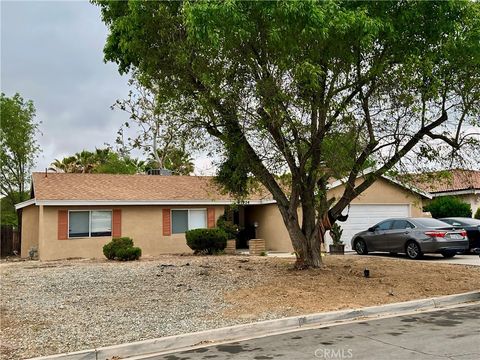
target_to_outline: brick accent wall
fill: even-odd
[[[250,255],[254,255],[257,256],[266,251],[266,244],[264,239],[252,239],[248,241],[249,247],[249,251]]]

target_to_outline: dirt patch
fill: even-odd
[[[276,261],[269,263],[265,269],[261,283],[253,287],[235,290],[225,294],[226,301],[234,306],[225,311],[226,316],[236,318],[240,317],[252,319],[270,314],[278,316],[287,316],[384,304],[458,293],[480,289],[480,267],[419,262],[397,259],[389,259],[374,257],[340,256],[327,256],[324,268],[301,271],[292,271],[289,266],[281,266],[282,262]],[[364,278],[364,271],[367,267],[370,273],[370,278]],[[292,261],[284,260],[283,265],[289,265]]]
[[[325,268],[302,271],[292,271],[293,259],[239,256],[163,256],[134,262],[114,262],[102,260],[36,261],[1,263],[0,314],[1,318],[0,349],[2,359],[18,359],[86,349],[154,338],[294,315],[396,302],[463,292],[480,289],[480,267],[419,262],[369,256],[331,256],[325,258]],[[364,268],[370,269],[370,278],[363,278]]]

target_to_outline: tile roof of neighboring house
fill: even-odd
[[[432,173],[409,175],[410,181],[415,186],[432,193],[449,192],[467,190],[480,190],[480,171],[455,169],[454,170]]]
[[[213,177],[197,176],[177,176],[143,175],[93,174],[55,173],[33,173],[33,182],[34,196],[37,201],[47,200],[110,201],[178,201],[200,200],[207,201],[230,201],[235,200],[232,196],[221,191],[213,181]],[[264,191],[258,191],[250,196],[248,200],[260,200],[271,199],[271,195]]]

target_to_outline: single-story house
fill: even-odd
[[[471,205],[472,210],[472,214],[474,214],[480,206],[480,171],[459,169],[454,169],[447,172],[449,173],[445,177],[445,172],[437,176],[437,173],[422,174],[419,176],[413,176],[413,182],[415,186],[431,194],[433,198],[448,196],[454,196]]]
[[[246,247],[246,240],[253,238],[265,238],[267,250],[289,252],[293,251],[287,232],[276,204],[270,194],[259,191],[251,195],[241,204],[237,204],[235,199],[218,188],[211,177],[189,176],[34,173],[32,177],[31,199],[16,205],[17,210],[21,212],[21,257],[27,257],[32,248],[36,249],[41,260],[69,258],[103,258],[102,248],[112,237],[129,236],[142,250],[144,257],[168,253],[187,253],[191,251],[186,242],[184,233],[187,229],[214,227],[218,218],[229,208],[233,210],[232,220],[244,231],[238,247]],[[387,177],[382,177],[352,203],[348,220],[342,224],[346,244],[355,232],[362,230],[386,218],[396,216],[422,216],[422,203],[429,195],[413,188],[407,187]],[[330,185],[329,195],[339,197],[343,187],[341,181]]]

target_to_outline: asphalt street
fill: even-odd
[[[153,357],[148,360],[211,360],[244,359],[264,360],[273,359],[310,359],[366,359],[370,360],[421,359],[443,359],[476,360],[480,359],[480,304],[472,305],[410,315],[358,322],[293,332],[227,344],[215,345],[188,351]]]

